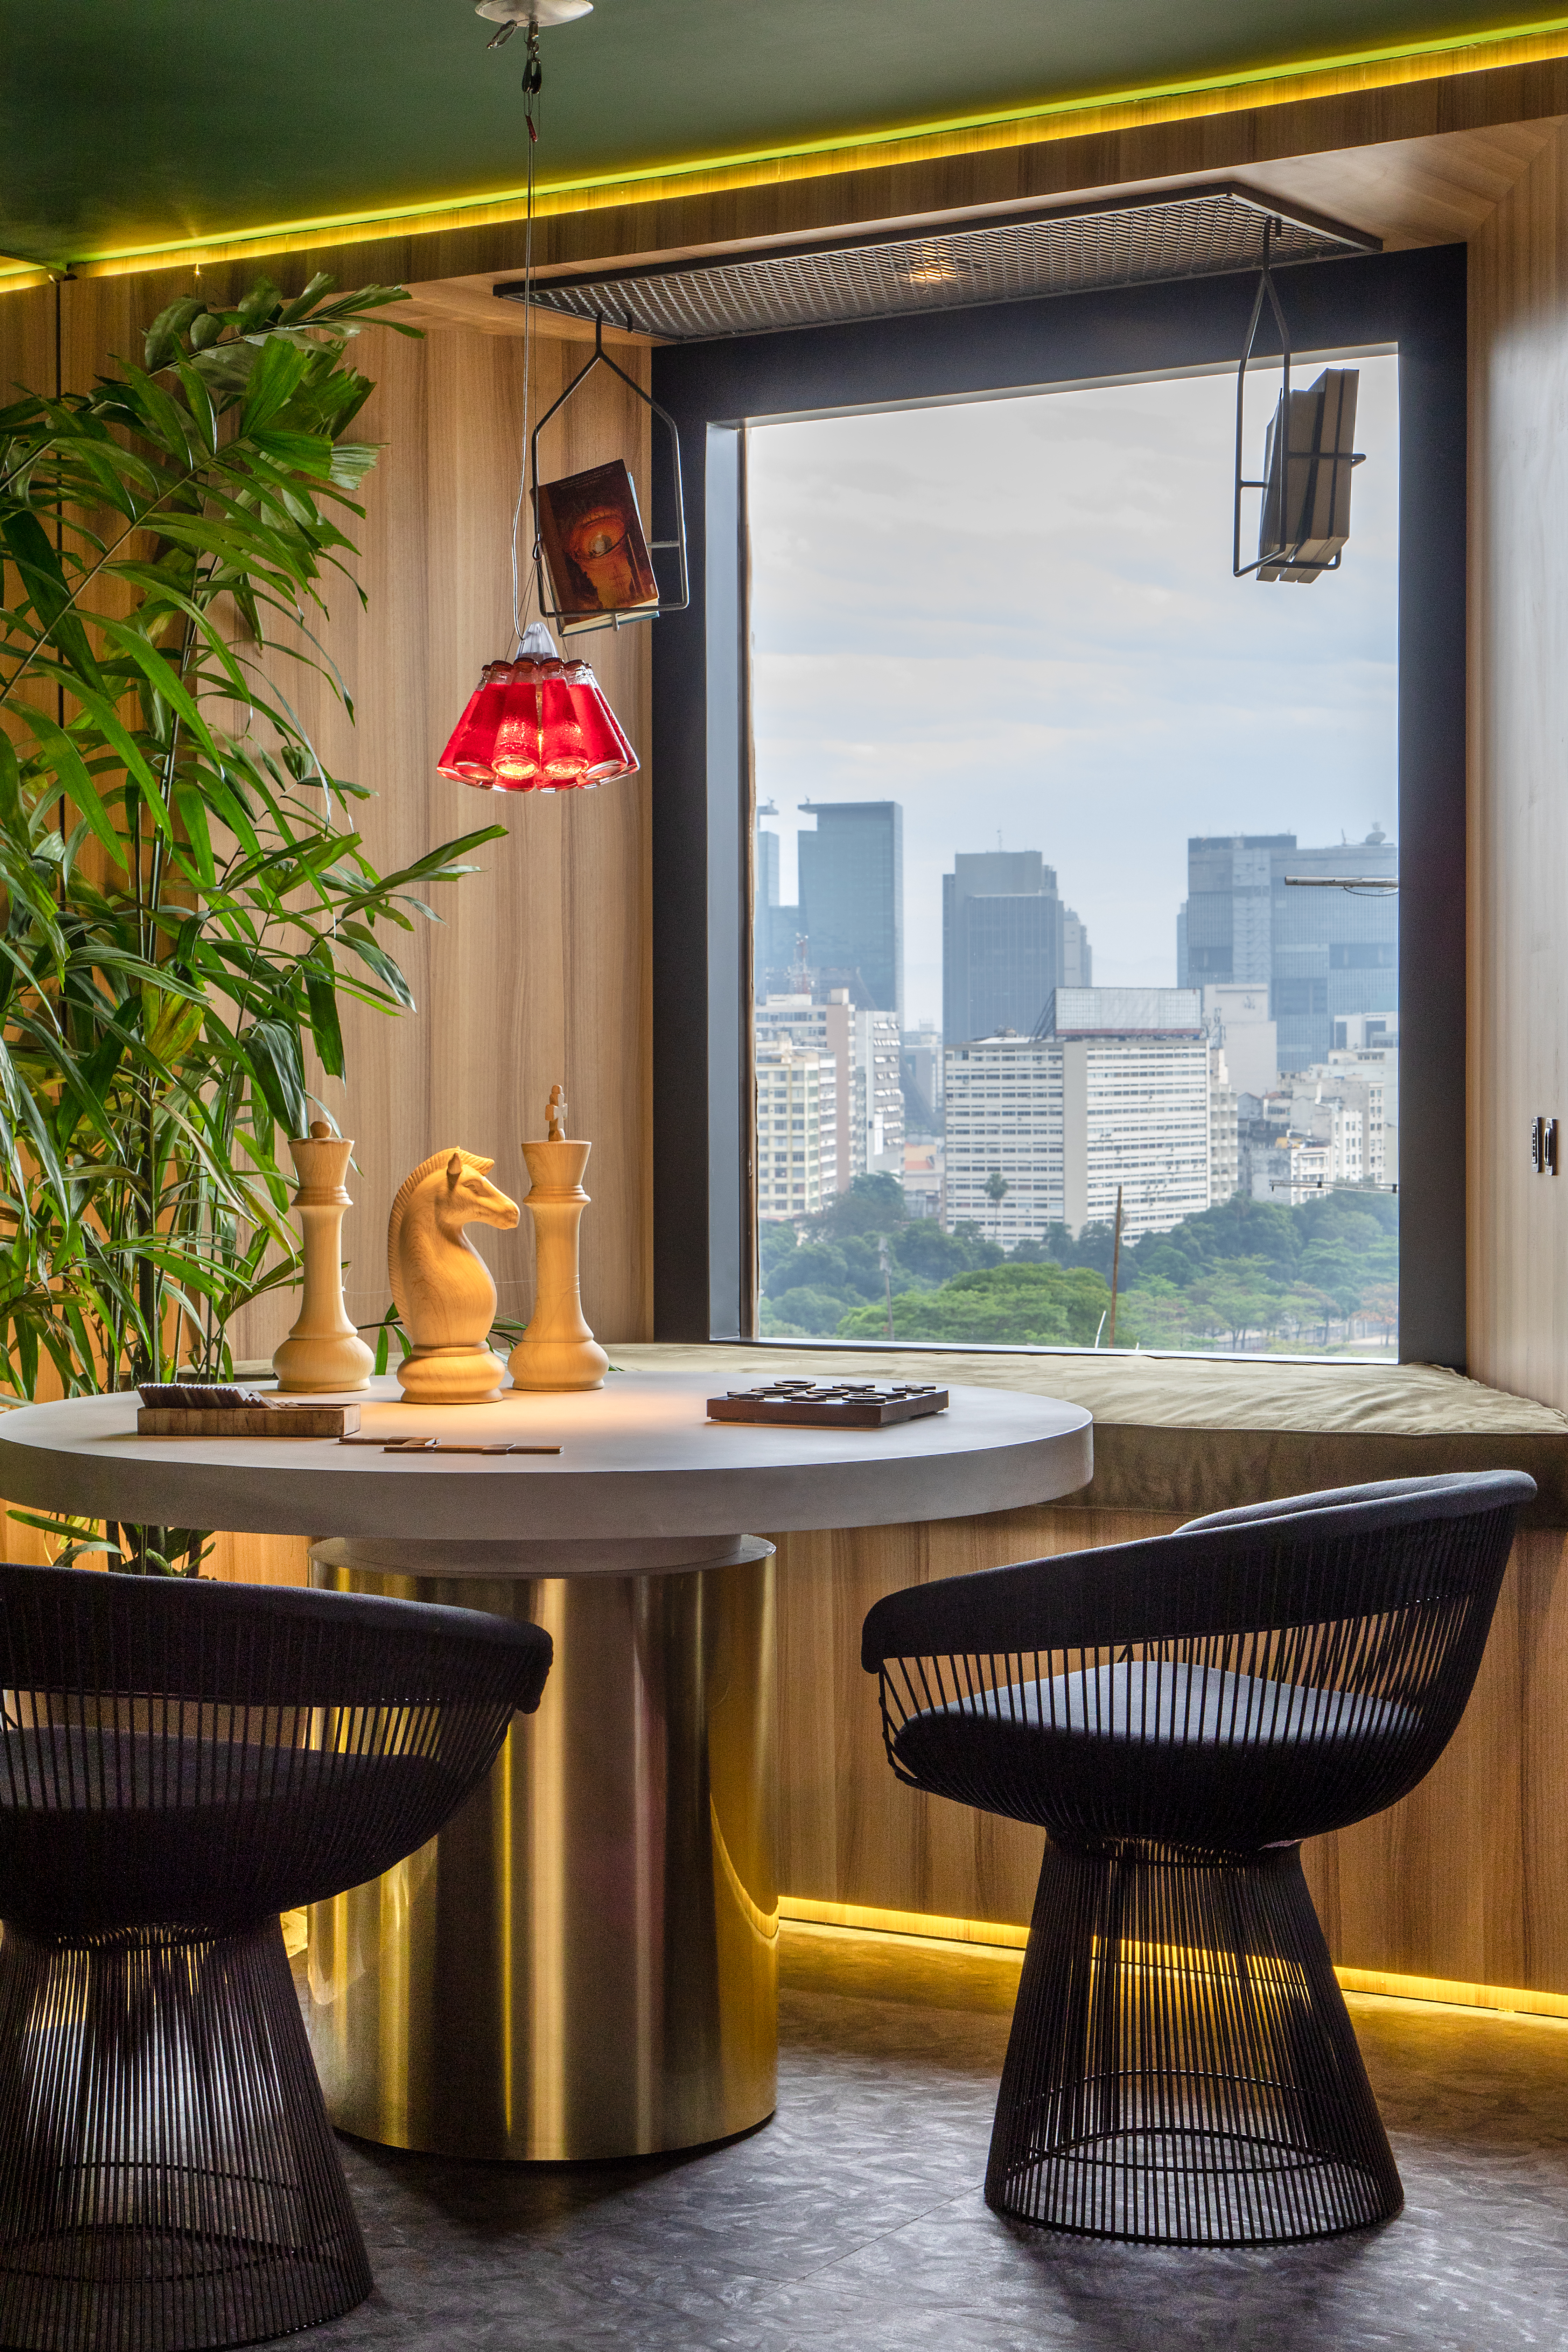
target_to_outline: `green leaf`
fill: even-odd
[[[96,687],[100,675],[84,628],[74,609],[73,596],[62,557],[52,545],[36,513],[15,509],[5,516],[0,531],[33,604],[38,625],[80,677]]]
[[[144,354],[145,367],[151,371],[161,369],[174,357],[179,337],[184,334],[192,319],[205,307],[200,297],[182,297],[165,307],[146,332]]]
[[[51,765],[55,780],[117,866],[125,870],[128,865],[126,845],[111,820],[74,738],[50,716],[32,706],[21,706],[18,715]]]
[[[280,1023],[264,1019],[252,1024],[247,1039],[255,1077],[274,1117],[291,1134],[304,1133],[309,1122],[302,1066],[297,1032]]]
[[[323,1068],[329,1076],[342,1077],[345,1072],[344,1053],[336,999],[335,975],[324,973],[314,964],[306,965],[305,982],[310,1015],[311,1034]]]
[[[374,450],[343,436],[371,386],[342,356],[359,322],[402,295],[375,288],[340,296],[319,279],[287,304],[265,280],[237,310],[215,311],[185,297],[153,323],[144,367],[116,365],[86,394],[17,402],[0,417],[7,578],[22,583],[14,611],[0,616],[0,697],[9,704],[0,761],[0,1385],[26,1394],[48,1367],[67,1395],[118,1385],[164,1361],[226,1367],[226,1321],[250,1299],[298,1279],[278,1129],[300,1132],[310,1108],[303,1071],[307,1044],[331,1074],[343,1072],[342,999],[398,1013],[412,996],[381,936],[435,916],[425,885],[455,878],[466,844],[445,844],[402,875],[380,875],[345,814],[357,787],[327,769],[289,691],[287,664],[302,665],[348,706],[343,683],[310,626],[337,576],[362,600],[346,520]],[[132,1561],[166,1570],[189,1555],[179,1533],[134,1529],[123,1533]],[[68,725],[52,714],[57,689],[68,695]]]
[[[311,354],[277,335],[265,344],[259,361],[250,373],[241,411],[240,430],[243,435],[255,436],[280,415],[310,370]]]

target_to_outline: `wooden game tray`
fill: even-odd
[[[949,1391],[931,1384],[880,1384],[874,1382],[780,1381],[730,1392],[707,1400],[707,1414],[711,1421],[800,1426],[875,1428],[937,1413],[948,1408]]]

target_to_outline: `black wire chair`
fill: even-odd
[[[491,1768],[516,1710],[536,1708],[552,1659],[547,1633],[471,1612],[359,1596],[0,1564],[0,2343],[29,2352],[186,2352],[283,2336],[343,2313],[373,2283],[307,2043],[277,1914],[373,1878],[428,1840]]]
[[[1392,1481],[1218,1513],[1162,1538],[1010,1566],[889,1595],[866,1617],[862,1664],[879,1676],[885,1745],[892,1769],[910,1786],[1046,1828],[1046,1850],[993,2134],[985,2198],[1012,2218],[1077,2234],[1180,2244],[1279,2243],[1362,2227],[1399,2212],[1403,2191],[1300,1864],[1300,1841],[1373,1815],[1420,1781],[1455,1731],[1479,1668],[1529,1477],[1500,1472]]]

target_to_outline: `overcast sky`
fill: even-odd
[[[802,800],[898,799],[905,822],[906,1021],[941,1020],[941,877],[960,849],[1040,849],[1089,930],[1097,983],[1173,984],[1188,834],[1293,831],[1303,845],[1395,830],[1396,360],[1362,359],[1352,538],[1342,572],[1304,587],[1230,577],[1234,376],[1224,375],[754,428],[748,475],[753,534],[754,718],[759,798],[778,804],[784,902],[793,901]],[[1263,431],[1279,378],[1260,372],[1249,394],[1248,473],[1261,471]]]

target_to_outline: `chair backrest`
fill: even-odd
[[[867,1615],[862,1664],[879,1675],[889,1760],[901,1727],[914,1717],[942,1708],[994,1719],[1024,1713],[1017,1693],[1034,1687],[1036,1720],[1092,1723],[1104,1704],[1108,1668],[1137,1664],[1141,1723],[1129,1726],[1130,1741],[1159,1741],[1173,1713],[1226,1692],[1210,1752],[1244,1748],[1255,1764],[1320,1737],[1326,1721],[1342,1726],[1337,1772],[1358,1794],[1353,1819],[1382,1808],[1423,1777],[1454,1732],[1479,1666],[1520,1509],[1536,1492],[1526,1475],[1502,1471],[1381,1483],[1215,1514],[1164,1537],[1011,1566],[891,1594]],[[1340,1696],[1330,1708],[1281,1700],[1280,1687]]]
[[[474,1612],[353,1594],[0,1564],[0,1916],[77,1925],[122,1925],[137,1874],[147,1883],[137,1916],[252,1916],[361,1882],[426,1841],[493,1762],[515,1712],[537,1707],[552,1660],[551,1638],[541,1628]]]

